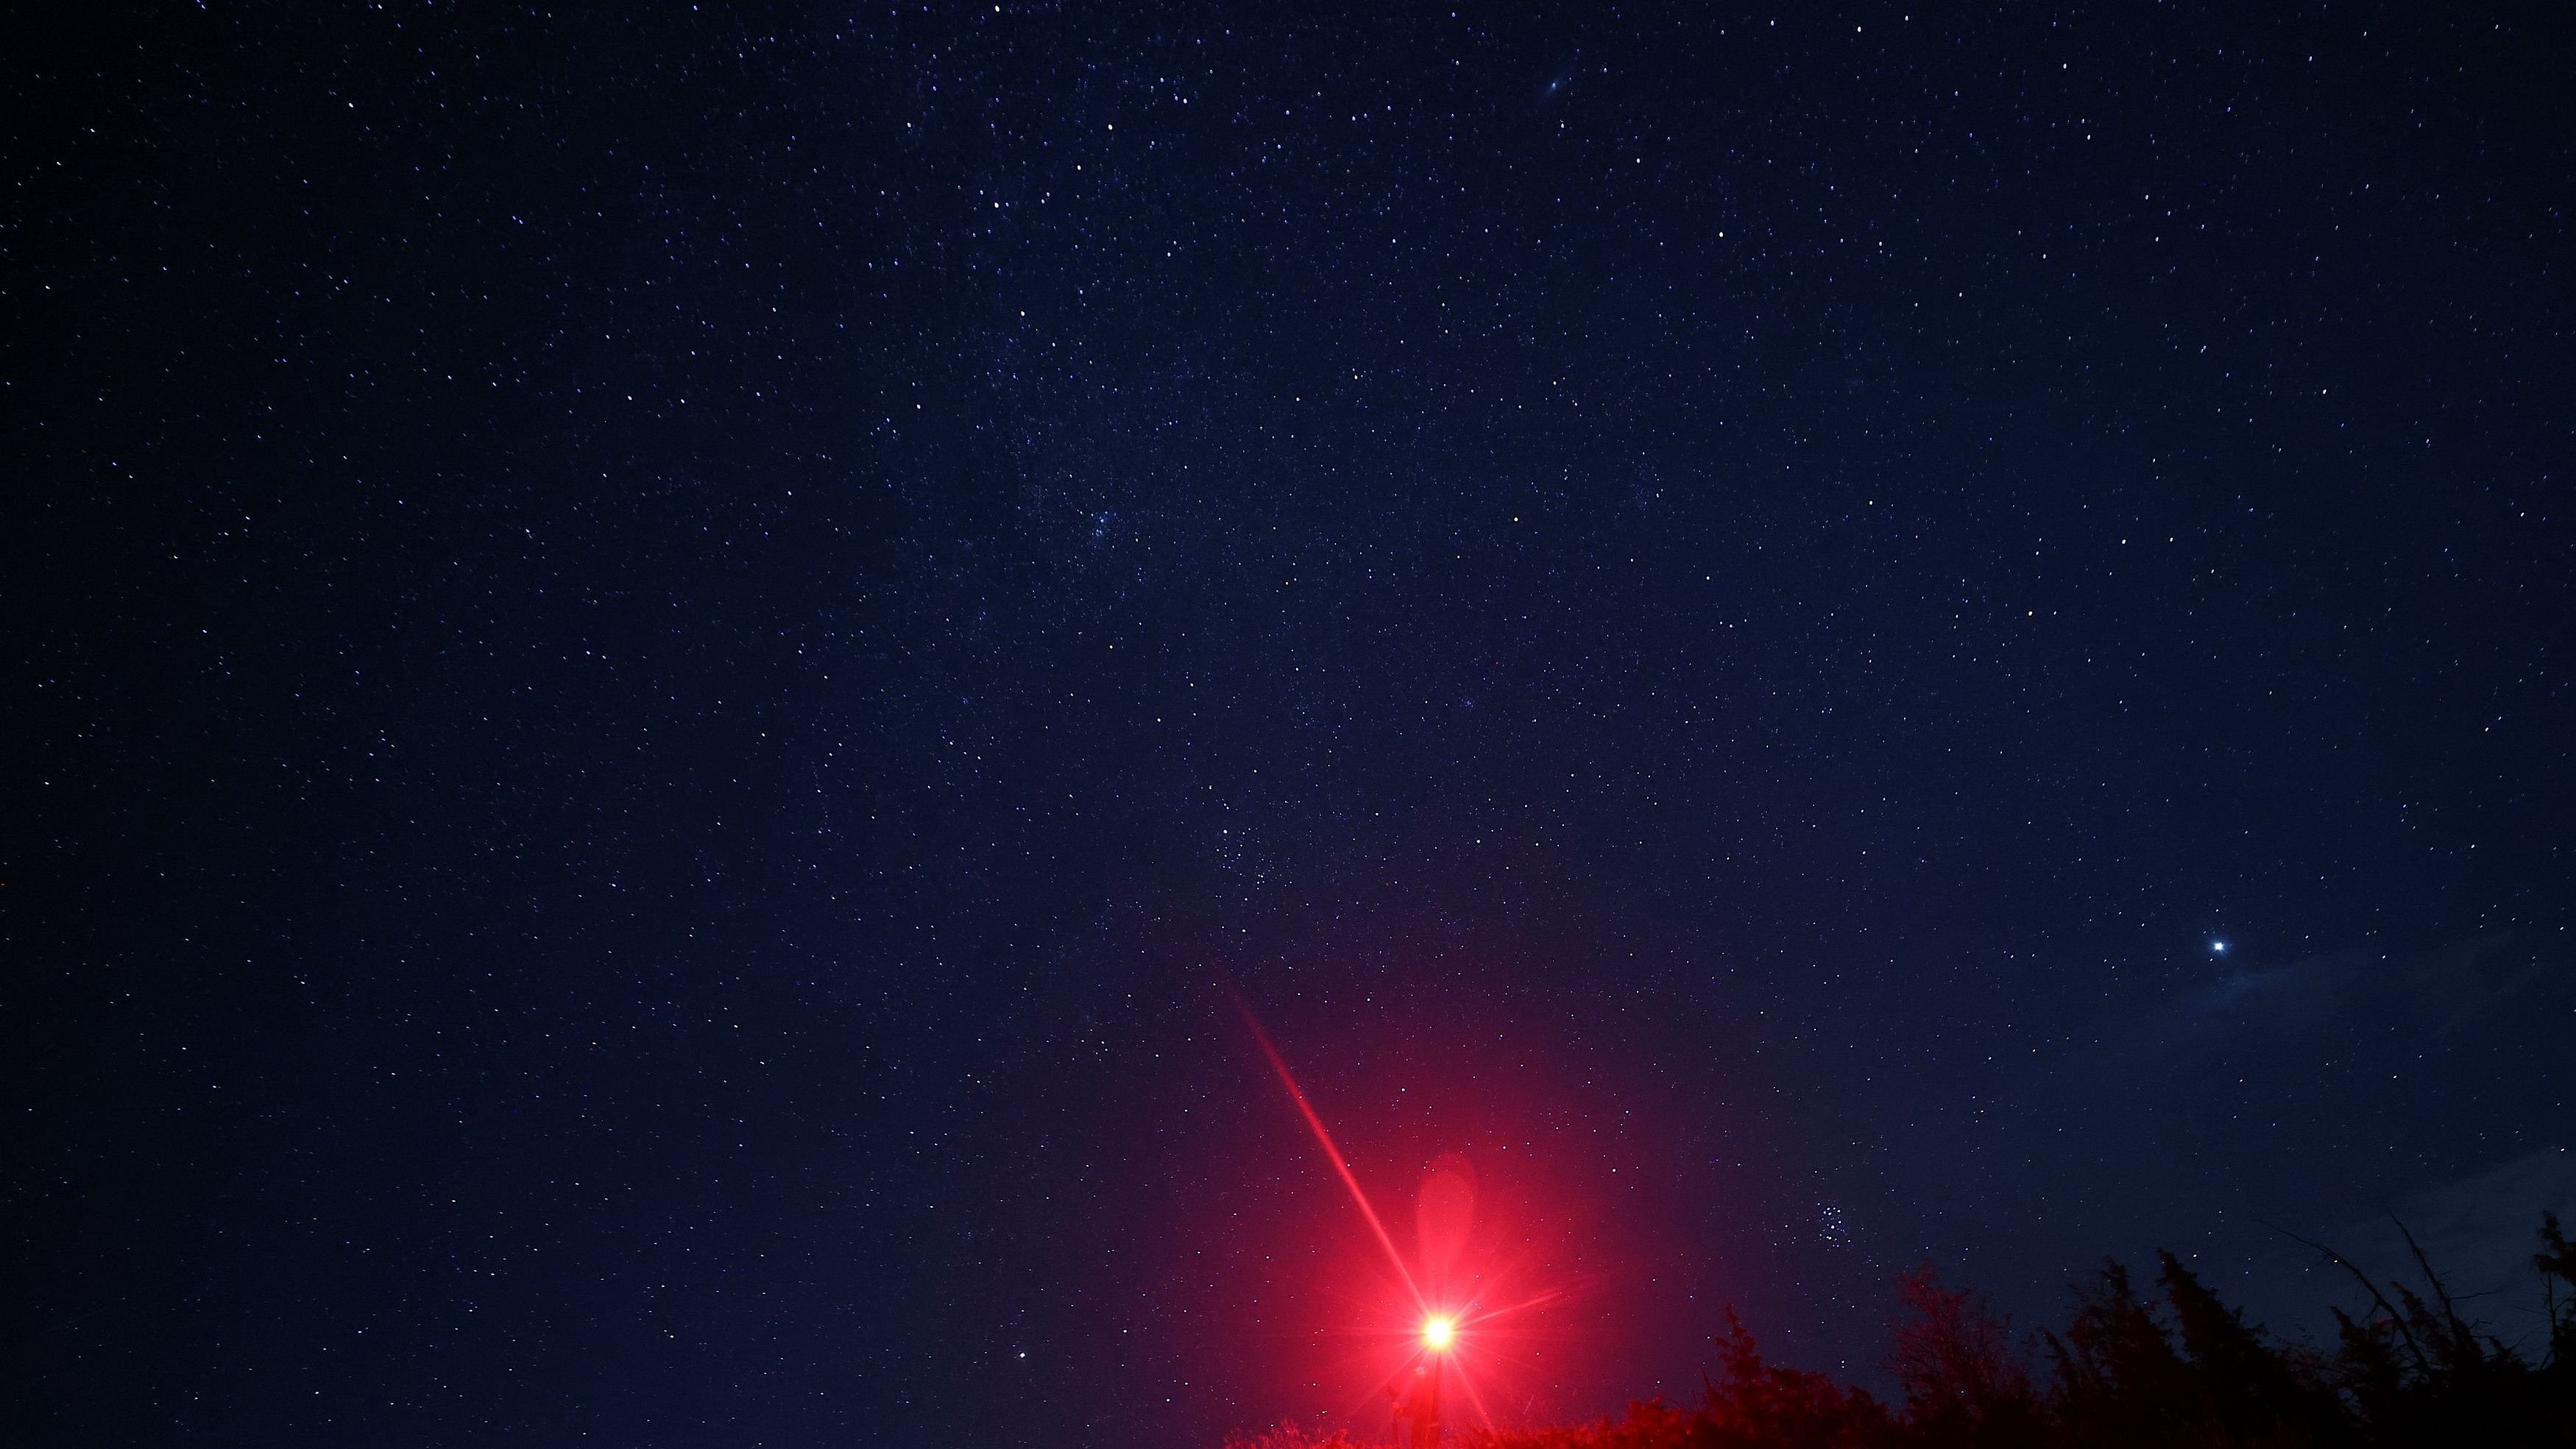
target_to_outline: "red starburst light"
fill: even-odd
[[[1519,1264],[1488,1262],[1469,1251],[1475,1212],[1474,1174],[1464,1159],[1447,1155],[1431,1163],[1416,1197],[1419,1254],[1411,1258],[1401,1251],[1317,1112],[1261,1024],[1238,997],[1237,1008],[1328,1162],[1332,1165],[1391,1270],[1396,1301],[1364,1310],[1353,1330],[1376,1365],[1369,1370],[1397,1424],[1398,1442],[1427,1447],[1441,1440],[1444,1395],[1453,1385],[1484,1428],[1496,1427],[1486,1402],[1493,1380],[1507,1370],[1501,1349],[1522,1338],[1509,1323],[1514,1316],[1564,1298],[1561,1288],[1529,1292],[1498,1305],[1491,1300],[1512,1290]]]

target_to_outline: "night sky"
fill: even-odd
[[[0,570],[9,765],[0,775],[2,1419],[21,1443],[1201,1444],[1290,1416],[1384,1432],[1361,1333],[1385,1302],[1382,1259],[1236,1006],[1260,1020],[1392,1222],[1436,1153],[1474,1163],[1480,1254],[1556,1297],[1511,1345],[1497,1417],[1558,1421],[1697,1390],[1729,1303],[1775,1359],[1881,1386],[1895,1275],[1927,1258],[2039,1327],[2102,1256],[2174,1248],[2275,1328],[2314,1332],[2342,1286],[2277,1226],[2389,1266],[2400,1213],[2508,1338],[2538,1323],[2524,1258],[2541,1208],[2576,1206],[2576,24],[2560,6],[1392,7],[647,5],[553,10],[389,2],[76,8],[0,38]]]

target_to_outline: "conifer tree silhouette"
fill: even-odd
[[[2107,1258],[2093,1281],[2078,1286],[2071,1320],[2038,1339],[2051,1370],[2045,1387],[2035,1386],[2007,1321],[1974,1288],[1948,1288],[1929,1265],[1902,1276],[1891,1366],[1905,1393],[1901,1412],[1825,1375],[1768,1364],[1731,1308],[1715,1345],[1719,1372],[1696,1409],[1633,1402],[1625,1418],[1551,1429],[1461,1432],[1462,1449],[2401,1449],[2455,1445],[2499,1449],[2576,1449],[2576,1253],[2555,1215],[2543,1214],[2533,1265],[2542,1278],[2546,1349],[2537,1362],[2471,1324],[2409,1229],[2399,1224],[2424,1284],[2381,1283],[2332,1249],[2309,1243],[2357,1280],[2371,1304],[2359,1317],[2341,1312],[2334,1356],[2275,1338],[2219,1298],[2172,1252],[2158,1253],[2160,1299],[2143,1299],[2126,1266]],[[1238,1449],[1356,1449],[1348,1439],[1285,1425],[1269,1434],[1232,1441]]]

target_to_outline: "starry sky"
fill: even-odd
[[[1894,1274],[1928,1258],[2037,1326],[2102,1255],[2174,1247],[2275,1327],[2313,1330],[2339,1287],[2280,1228],[2389,1264],[2399,1211],[2511,1335],[2532,1319],[2512,1270],[2542,1207],[2574,1208],[2576,419],[2576,27],[2552,7],[2457,5],[1792,6],[639,5],[596,10],[387,3],[85,7],[0,42],[0,584],[10,617],[0,852],[9,1423],[56,1443],[1186,1444],[1289,1417],[1377,1426],[1349,1337],[1372,1289],[1366,1232],[1243,1024],[1253,1011],[1392,1218],[1436,1153],[1474,1161],[1483,1245],[1563,1296],[1535,1316],[1496,1412],[1554,1420],[1692,1392],[1730,1303],[1776,1359],[1881,1385]]]

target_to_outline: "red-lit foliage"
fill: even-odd
[[[1906,1418],[1916,1440],[1927,1445],[1989,1445],[2012,1449],[2038,1445],[2042,1441],[2039,1407],[2024,1360],[2012,1342],[2009,1320],[1998,1315],[1976,1289],[1946,1289],[1929,1263],[1898,1279],[1899,1298],[1909,1316],[1896,1328],[1892,1364],[1906,1392]]]

